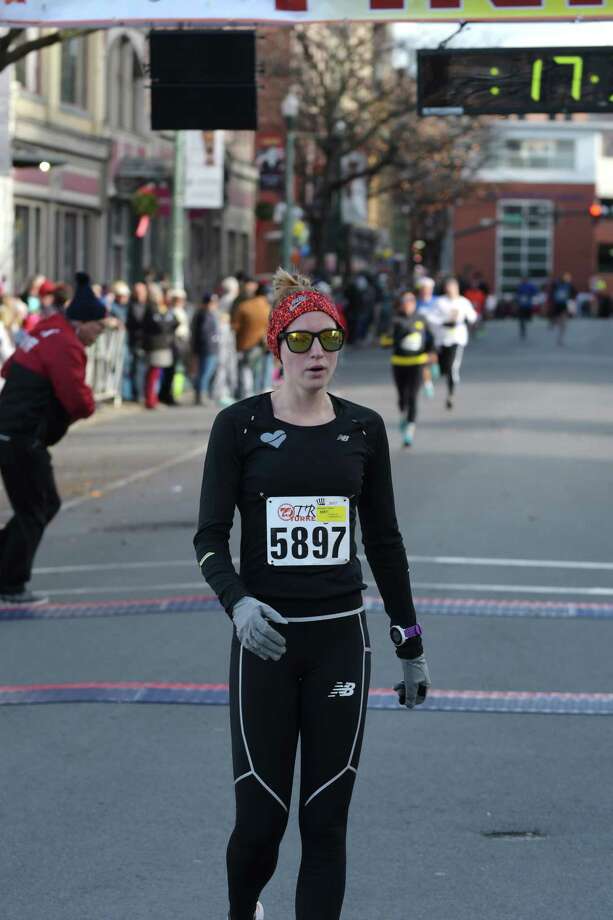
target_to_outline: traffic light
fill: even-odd
[[[588,210],[589,214],[593,221],[593,222],[597,222],[601,219],[605,219],[613,216],[613,205],[596,200],[590,204]]]
[[[599,220],[603,215],[603,208],[600,203],[595,201],[589,207],[589,213],[593,220]]]

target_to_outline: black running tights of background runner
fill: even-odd
[[[409,424],[415,422],[417,415],[417,402],[419,390],[421,386],[423,377],[423,365],[404,366],[396,365],[392,365],[394,378],[398,394],[398,402],[400,413],[406,415],[406,419]]]
[[[455,387],[455,382],[453,369],[457,350],[457,345],[443,346],[439,348],[439,363],[441,375],[446,379],[447,383],[448,395],[452,397]]]

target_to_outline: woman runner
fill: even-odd
[[[423,373],[432,359],[437,359],[434,350],[434,340],[425,316],[416,312],[417,303],[413,292],[406,292],[401,295],[396,316],[392,325],[393,351],[391,362],[393,375],[398,395],[398,404],[400,412],[400,426],[404,446],[411,446],[414,441],[418,394],[423,380]]]
[[[299,809],[302,855],[295,900],[296,920],[339,920],[344,896],[348,811],[360,754],[370,675],[370,647],[361,591],[364,586],[355,540],[356,511],[360,518],[366,555],[391,621],[390,635],[402,664],[403,683],[396,686],[408,709],[424,700],[430,682],[412,598],[406,553],[396,519],[386,429],[378,413],[327,392],[345,336],[335,305],[304,278],[276,272],[267,346],[283,364],[283,380],[277,391],[251,397],[221,411],[214,422],[205,460],[198,529],[194,541],[201,571],[234,623],[230,667],[230,710],[237,819],[227,849],[230,920],[261,920],[265,914],[258,898],[275,871],[280,843],[287,825],[297,743],[301,740],[301,783]],[[228,539],[236,506],[241,516],[240,574],[232,566]]]
[[[447,384],[446,408],[452,410],[455,388],[460,379],[460,370],[464,349],[468,343],[468,325],[474,325],[478,320],[478,314],[468,299],[460,295],[458,281],[454,278],[449,278],[445,284],[445,294],[437,299],[436,305],[429,315],[429,321],[434,330],[438,350],[441,375],[445,377]]]

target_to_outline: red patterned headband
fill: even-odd
[[[280,351],[278,336],[296,318],[308,312],[321,311],[328,315],[343,329],[343,324],[340,315],[333,302],[325,295],[317,291],[299,290],[284,297],[270,315],[267,337],[268,349],[279,359]]]

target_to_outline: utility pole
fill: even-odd
[[[294,207],[294,165],[295,143],[295,124],[299,109],[299,100],[295,92],[291,88],[283,100],[281,108],[286,127],[285,160],[285,208],[283,222],[282,249],[282,267],[290,272],[292,268],[291,257],[292,246]]]

